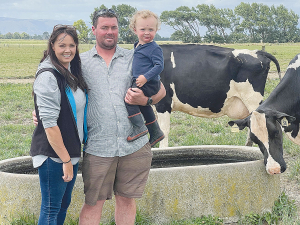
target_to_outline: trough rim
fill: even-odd
[[[156,168],[151,168],[150,171],[164,170],[168,170],[184,168],[189,167],[217,167],[228,166],[232,164],[236,165],[254,163],[258,161],[263,161],[263,156],[261,152],[258,147],[241,146],[223,145],[194,145],[192,146],[181,146],[162,148],[152,148],[153,155],[163,153],[168,153],[172,154],[172,152],[177,151],[189,149],[190,150],[209,150],[213,152],[217,152],[224,151],[228,152],[229,151],[233,153],[235,152],[247,155],[247,154],[252,155],[252,157],[257,159],[247,161],[239,162],[232,162],[216,164],[200,165],[193,165],[176,167]],[[32,156],[20,156],[22,157],[8,158],[10,159],[0,160],[0,168],[6,164],[15,163],[22,161],[26,161],[31,160]],[[20,178],[25,176],[33,178],[38,176],[38,174],[23,174],[7,172],[0,171],[0,176],[14,176],[15,178],[20,177]],[[82,175],[81,173],[78,173],[78,177]]]

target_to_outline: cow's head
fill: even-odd
[[[279,112],[274,110],[267,109],[265,110],[261,110],[253,111],[247,118],[239,120],[227,122],[231,127],[236,123],[240,131],[246,127],[250,128],[250,137],[254,143],[258,144],[259,147],[264,156],[264,165],[265,163],[267,173],[272,174],[276,174],[283,173],[286,169],[286,164],[283,158],[283,146],[282,127],[288,129],[289,123],[294,122],[295,118],[284,113]],[[286,119],[287,123],[282,125],[281,122]]]

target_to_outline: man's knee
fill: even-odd
[[[116,195],[115,194],[116,204],[129,205],[135,204],[135,199],[133,198],[129,198],[118,195]]]

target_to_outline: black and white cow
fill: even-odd
[[[286,169],[286,164],[283,157],[282,129],[286,132],[287,136],[296,144],[300,145],[300,135],[299,131],[300,115],[300,53],[291,61],[283,78],[267,99],[254,111],[246,118],[241,120],[231,121],[230,120],[229,125],[237,124],[240,130],[246,127],[250,127],[250,138],[256,143],[257,143],[264,156],[264,162],[266,166],[266,169],[269,174],[276,174],[284,172]]]
[[[239,119],[247,117],[250,113],[258,107],[263,98],[265,85],[271,61],[275,63],[278,71],[280,74],[280,68],[278,62],[275,57],[268,53],[262,51],[252,50],[238,50],[208,45],[160,45],[163,50],[165,67],[161,74],[161,79],[166,89],[166,97],[156,104],[156,109],[160,126],[165,134],[165,139],[160,142],[160,147],[168,147],[168,136],[170,128],[170,117],[171,111],[181,111],[195,116],[211,118],[219,117],[225,115],[234,119]]]

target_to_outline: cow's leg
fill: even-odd
[[[165,136],[165,137],[159,144],[159,148],[163,148],[168,147],[168,138],[170,130],[170,113],[168,112],[164,112],[166,113],[157,113],[158,119],[158,121],[160,128],[163,132]]]
[[[247,136],[247,140],[245,144],[247,146],[253,146],[253,142],[250,137],[250,129],[248,128]]]

